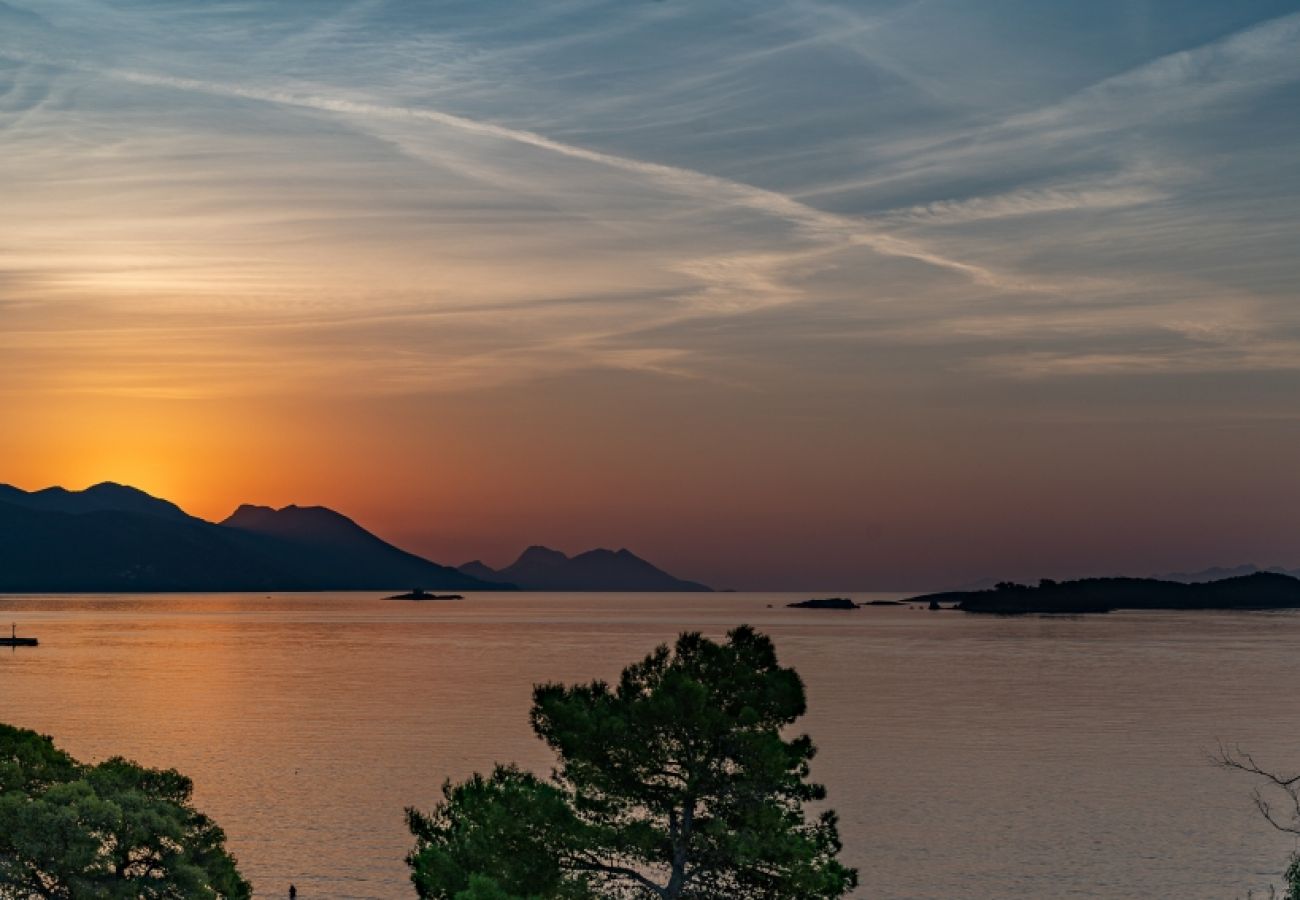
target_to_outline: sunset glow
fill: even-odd
[[[1296,225],[1300,204],[1300,12],[1280,2],[1076,4],[1057,18],[1021,1],[988,18],[978,2],[520,3],[509,12],[474,3],[211,4],[9,0],[0,7],[0,461],[0,480],[26,488],[124,481],[217,520],[241,503],[324,504],[439,562],[507,561],[526,545],[631,547],[682,576],[734,588],[943,586],[985,577],[1161,572],[1212,563],[1300,564],[1294,523],[1300,351]]]

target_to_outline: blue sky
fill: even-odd
[[[1300,194],[1300,4],[1281,2],[682,2],[126,2],[0,1],[0,216],[0,390],[18,420],[30,406],[329,396],[420,407],[462,423],[467,408],[505,409],[514,397],[578,404],[576,441],[600,443],[605,390],[674,421],[718,422],[719,444],[746,446],[777,433],[824,432],[847,449],[827,460],[796,442],[772,452],[794,473],[826,469],[839,477],[804,485],[856,535],[890,530],[861,510],[888,507],[890,523],[916,518],[890,559],[859,559],[846,545],[831,562],[844,577],[905,579],[920,566],[923,519],[889,484],[938,484],[967,511],[1001,492],[1019,496],[1015,472],[1063,467],[1132,499],[1155,483],[1181,519],[1197,508],[1210,457],[1185,471],[1121,475],[1081,450],[1074,428],[1093,425],[1111,448],[1144,441],[1159,459],[1199,441],[1229,470],[1254,465],[1247,447],[1294,442],[1300,350],[1296,244]],[[1165,547],[1138,559],[1103,540],[1084,557],[1046,549],[999,563],[1048,569],[1185,564],[1174,528]],[[1261,532],[1236,521],[1198,554],[1286,553]],[[1293,500],[1280,459],[1246,493],[1280,515]],[[909,468],[937,440],[973,448],[958,461],[934,460],[927,476]],[[661,532],[630,529],[627,539],[685,553]],[[758,491],[775,463],[754,463],[753,480],[732,488]],[[441,537],[409,529],[411,539],[437,551]],[[1022,519],[1004,537],[1036,532],[1035,519]],[[1008,448],[980,437],[986,427],[1006,436]]]

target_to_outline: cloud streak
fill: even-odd
[[[1150,187],[1128,188],[1064,189],[1034,189],[993,196],[978,197],[963,201],[942,201],[914,207],[889,214],[887,218],[895,221],[934,226],[961,225],[983,221],[1041,214],[1130,207],[1159,201],[1168,195]]]
[[[646,107],[634,124],[646,134],[646,154],[625,144],[627,124],[600,120],[634,111],[640,88],[566,106],[567,71],[532,91],[553,91],[562,114],[508,107],[510,66],[554,64],[554,53],[598,53],[602,40],[621,48],[653,29],[694,27],[700,10],[653,10],[595,20],[596,8],[577,4],[564,15],[594,17],[589,28],[565,28],[511,44],[510,28],[394,31],[384,4],[349,4],[299,30],[276,26],[279,37],[249,56],[248,75],[234,81],[229,59],[194,55],[180,69],[193,77],[110,62],[144,55],[114,48],[99,58],[13,48],[3,52],[43,70],[58,66],[159,107],[184,107],[173,91],[230,120],[266,121],[253,104],[306,113],[283,122],[289,142],[342,129],[374,140],[435,172],[406,209],[366,210],[338,202],[261,216],[207,213],[204,226],[221,241],[240,225],[275,242],[276,252],[254,259],[245,248],[194,265],[160,264],[147,248],[155,224],[143,223],[131,252],[110,247],[66,261],[64,272],[45,276],[46,296],[65,299],[97,290],[117,302],[154,290],[163,305],[186,293],[197,304],[227,293],[244,298],[256,316],[285,274],[300,307],[320,316],[366,291],[360,266],[354,282],[329,284],[312,296],[308,241],[367,240],[370,266],[382,273],[368,302],[399,308],[411,293],[377,299],[393,283],[428,277],[415,249],[450,237],[463,259],[474,217],[498,229],[478,258],[423,301],[431,308],[453,305],[486,322],[501,303],[526,310],[538,334],[573,328],[572,355],[598,366],[637,356],[619,344],[659,329],[763,313],[794,304],[852,310],[860,328],[945,344],[959,323],[991,340],[999,322],[1011,322],[1027,340],[1060,337],[1061,311],[1090,306],[1086,335],[1164,327],[1170,316],[1153,294],[1177,286],[1194,295],[1213,289],[1185,270],[1136,270],[1106,235],[1135,234],[1148,243],[1173,227],[1198,228],[1183,196],[1207,164],[1160,134],[1104,142],[1103,135],[1170,118],[1167,108],[1204,114],[1224,101],[1294,80],[1300,14],[1272,20],[1100,79],[1026,111],[851,131],[855,97],[825,100],[838,136],[819,143],[809,139],[815,117],[784,130],[783,142],[719,163],[653,137],[698,119],[704,143],[774,140],[777,122],[726,120],[728,103],[750,104],[777,88],[784,67],[841,48],[833,63],[897,74],[902,90],[939,102],[934,73],[918,75],[876,51],[931,15],[924,3],[866,17],[841,4],[798,2],[735,22],[718,59],[692,51],[672,59],[645,94],[665,100],[665,108]],[[491,269],[490,253],[518,247],[520,262],[562,258],[565,236],[533,226],[550,220],[572,230],[569,247],[589,277],[570,289],[595,298],[588,321],[574,321],[536,302],[536,290],[504,258],[489,290],[471,278]],[[313,67],[354,47],[382,48],[386,41],[404,48],[400,69],[416,73],[424,56],[435,75],[400,91],[381,54],[341,66],[337,75]],[[97,27],[123,41],[166,34],[133,10],[90,3],[63,8],[88,10]],[[210,49],[256,28],[240,26],[238,13],[192,21],[218,24],[185,45]],[[859,159],[860,177],[816,184],[818,167],[838,156]],[[480,116],[448,112],[428,99],[456,95],[494,108]],[[170,170],[180,184],[194,169],[170,162],[147,174],[160,198]],[[54,248],[9,256],[35,273],[58,258]],[[650,302],[621,302],[619,276],[640,278]],[[646,358],[672,358],[675,372],[690,366],[680,348],[646,346]],[[1224,302],[1244,309],[1257,327],[1274,309],[1233,299]],[[522,375],[543,371],[560,357],[541,354],[548,362],[511,367]],[[37,104],[33,114],[47,123],[69,113]],[[806,171],[794,182],[782,176],[783,161]],[[617,71],[616,60],[596,56],[587,65]],[[520,358],[511,328],[499,340]],[[245,275],[213,274],[218,265],[247,270]],[[500,124],[500,119],[541,123],[535,128]],[[114,178],[105,172],[94,184],[108,191]],[[288,76],[267,69],[277,55]],[[475,62],[447,67],[439,56]],[[454,205],[443,189],[456,178]],[[212,204],[231,202],[214,190]]]
[[[714,201],[729,203],[790,222],[800,228],[804,236],[817,240],[831,240],[869,248],[884,255],[911,259],[962,274],[982,284],[1010,289],[1024,289],[1026,283],[981,266],[948,257],[920,244],[870,228],[862,220],[817,209],[783,194],[689,169],[640,160],[565,143],[534,132],[476,120],[435,110],[392,106],[325,95],[256,88],[126,70],[110,70],[102,73],[130,83],[269,103],[354,117],[424,122],[483,137],[510,142],[646,178],[674,191]]]

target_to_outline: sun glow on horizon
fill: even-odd
[[[242,3],[0,1],[0,481],[31,489],[120,481],[218,521],[242,503],[325,505],[440,561],[513,558],[524,545],[625,546],[693,579],[741,588],[824,583],[890,586],[1123,571],[1159,573],[1244,561],[1300,565],[1294,537],[1296,396],[1300,396],[1300,308],[1294,234],[1300,191],[1300,13],[1272,0],[1074,4],[845,2],[699,3]]]

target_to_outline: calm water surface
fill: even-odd
[[[283,896],[291,879],[304,897],[406,898],[404,806],[431,806],[441,782],[511,759],[545,773],[552,759],[527,726],[530,687],[535,681],[615,678],[622,667],[686,628],[715,636],[748,622],[773,635],[781,655],[807,682],[810,712],[803,722],[821,749],[813,768],[841,815],[846,860],[861,868],[863,898],[1235,898],[1270,881],[1294,843],[1260,823],[1251,806],[1248,783],[1208,766],[1205,756],[1219,739],[1249,747],[1264,763],[1300,770],[1300,614],[1119,613],[1095,618],[987,618],[893,607],[844,612],[787,610],[788,595],[472,595],[467,601],[408,603],[355,594],[67,597],[0,597],[0,618],[42,638],[39,649],[0,652],[0,720],[51,734],[62,747],[87,760],[121,753],[148,765],[176,767],[194,778],[198,805],[220,822],[260,897]]]

